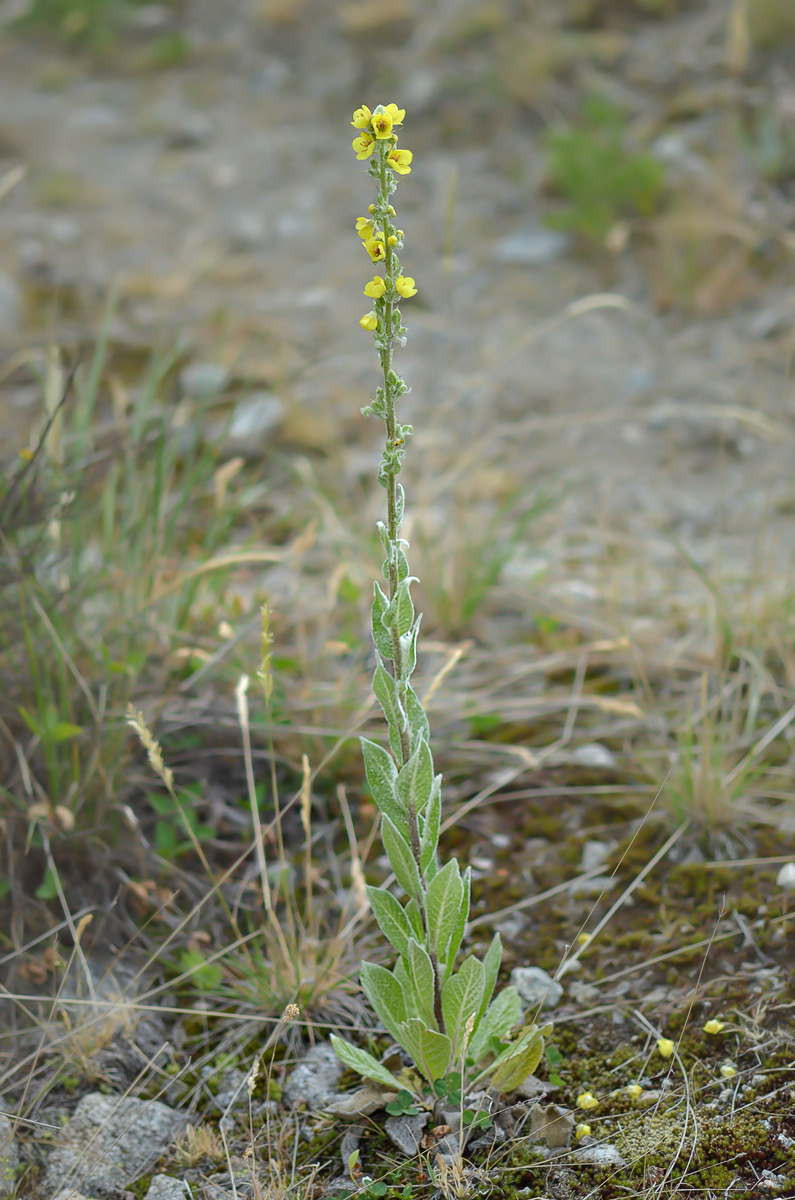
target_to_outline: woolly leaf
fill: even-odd
[[[402,807],[406,812],[412,806],[416,814],[420,814],[424,809],[428,801],[433,781],[433,760],[428,742],[422,739],[408,760],[398,773],[396,785],[396,791]]]
[[[412,747],[416,746],[420,737],[429,740],[430,734],[430,729],[428,720],[421,702],[410,685],[407,685],[405,695],[406,710],[411,736],[411,743]]]
[[[424,825],[421,840],[421,868],[423,872],[427,872],[436,855],[440,831],[441,815],[441,787],[442,775],[437,775],[433,781],[429,800],[424,816]]]
[[[418,900],[421,895],[421,886],[418,868],[408,841],[399,831],[389,817],[384,816],[382,823],[382,836],[385,848],[392,868],[399,884],[408,895]]]
[[[435,1012],[435,972],[430,958],[426,950],[414,938],[410,938],[408,945],[408,952],[405,959],[414,993],[418,1011],[430,1028],[438,1028]]]
[[[496,932],[483,959],[484,972],[484,992],[477,1018],[479,1023],[483,1016],[493,993],[502,959],[502,946],[500,934]]]
[[[403,837],[409,837],[405,814],[396,796],[397,768],[391,755],[382,747],[366,738],[360,738],[369,790],[380,811],[391,820]]]
[[[417,577],[408,576],[401,578],[397,588],[381,621],[387,629],[396,630],[399,636],[406,634],[411,628],[414,621],[415,613],[414,607],[410,592],[411,582],[417,581]]]
[[[461,906],[463,902],[463,890],[458,861],[452,858],[439,871],[428,886],[425,902],[429,943],[434,952],[440,957],[444,954],[453,933],[457,926]]]
[[[422,943],[424,938],[424,934],[421,909],[415,899],[410,899],[407,904],[404,911],[406,916],[410,923],[414,935],[417,941]]]
[[[367,886],[367,895],[379,926],[393,947],[402,955],[406,955],[408,950],[408,941],[415,933],[406,911],[396,898],[386,888]]]
[[[395,680],[385,669],[380,654],[376,651],[377,664],[373,680],[373,690],[382,708],[390,728],[390,741],[393,730],[399,736],[401,731],[406,728],[406,718],[401,705]]]
[[[502,1054],[479,1078],[485,1074],[489,1081],[489,1086],[497,1088],[501,1091],[509,1092],[518,1086],[521,1082],[535,1071],[541,1059],[544,1043],[542,1031],[535,1026],[530,1029]]]
[[[392,636],[382,623],[382,618],[389,604],[388,599],[376,580],[374,584],[374,598],[371,613],[371,619],[372,635],[375,646],[384,659],[392,661],[394,650]]]
[[[405,1000],[402,987],[389,970],[377,964],[363,963],[360,975],[361,986],[372,1006],[385,1028],[395,1040],[399,1040],[398,1026],[407,1019]]]
[[[464,960],[459,971],[447,979],[442,990],[442,1008],[445,1029],[451,1039],[454,1055],[458,1055],[465,1032],[466,1024],[470,1017],[476,1018],[480,1010],[484,988],[485,976],[484,964],[471,955]]]
[[[469,914],[470,900],[471,869],[467,867],[462,876],[462,900],[458,912],[455,925],[448,944],[444,953],[444,960],[448,970],[451,970],[462,942]]]
[[[452,1056],[452,1046],[449,1037],[427,1027],[420,1018],[410,1018],[400,1028],[400,1041],[411,1054],[418,1068],[429,1083],[446,1075],[449,1069]]]
[[[505,988],[499,993],[488,1007],[477,1027],[468,1049],[468,1055],[476,1064],[488,1054],[490,1040],[495,1037],[501,1040],[510,1034],[521,1019],[523,1011],[521,1000],[515,987],[510,986]]]
[[[365,1051],[343,1040],[335,1035],[331,1035],[331,1041],[334,1051],[345,1066],[355,1071],[364,1077],[396,1091],[400,1091],[401,1085],[394,1076],[371,1055]]]

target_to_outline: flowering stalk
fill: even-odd
[[[370,739],[361,738],[368,787],[382,814],[382,839],[395,876],[407,899],[404,905],[386,888],[368,887],[368,896],[378,924],[399,955],[393,971],[365,962],[361,974],[362,987],[385,1028],[408,1051],[421,1075],[431,1084],[443,1079],[456,1063],[473,1069],[470,1085],[488,1083],[508,1091],[534,1070],[543,1049],[543,1032],[533,1025],[524,1028],[513,1042],[510,1034],[523,1016],[518,992],[510,986],[491,1001],[502,957],[501,938],[496,934],[482,961],[469,955],[456,972],[455,962],[464,937],[470,904],[470,870],[461,873],[457,859],[438,867],[437,856],[441,817],[441,775],[434,775],[427,716],[410,682],[416,663],[420,616],[415,617],[405,539],[400,537],[404,508],[404,490],[397,480],[412,427],[399,421],[396,403],[410,389],[393,368],[393,347],[406,341],[399,302],[416,294],[415,279],[401,274],[399,253],[403,248],[403,231],[397,227],[391,198],[397,187],[395,176],[411,173],[412,152],[398,148],[396,130],[406,113],[393,104],[356,110],[352,123],[358,132],[352,146],[359,160],[370,159],[368,172],[377,185],[376,201],[355,225],[371,261],[384,267],[363,289],[374,305],[359,323],[373,334],[383,377],[372,401],[361,412],[384,420],[386,437],[377,479],[387,492],[387,520],[377,522],[385,557],[382,572],[387,591],[375,582],[371,629],[377,657],[373,688],[388,723],[390,752]],[[333,1036],[335,1051],[346,1065],[390,1088],[403,1086],[369,1054]]]

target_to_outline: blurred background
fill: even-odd
[[[795,251],[795,7],[790,0],[314,0],[5,0],[0,6],[0,411],[3,453],[0,746],[4,866],[0,873],[9,951],[87,904],[107,907],[92,936],[119,944],[163,920],[194,971],[218,929],[182,919],[175,895],[200,896],[206,868],[227,869],[252,836],[234,685],[260,668],[260,605],[270,605],[271,708],[252,692],[252,731],[263,814],[300,791],[303,754],[313,771],[314,850],[340,854],[340,788],[348,790],[358,836],[373,822],[352,732],[370,722],[369,595],[381,561],[374,525],[383,501],[375,479],[381,430],[359,414],[377,382],[376,357],[358,322],[372,268],[353,227],[372,199],[372,183],[350,149],[353,108],[395,101],[407,111],[400,143],[415,154],[395,201],[418,294],[403,307],[411,330],[397,365],[412,388],[403,413],[417,428],[406,459],[407,527],[425,625],[420,670],[449,801],[471,805],[448,844],[488,880],[497,863],[513,900],[558,880],[592,843],[590,863],[617,861],[651,803],[663,818],[648,847],[690,819],[679,857],[778,855],[792,843],[790,700],[795,671],[793,584],[793,255]],[[145,713],[177,778],[178,806],[159,784],[123,717],[129,701]],[[564,905],[533,960],[554,969],[573,913]],[[52,970],[39,951],[15,960],[32,980]],[[287,844],[310,837],[291,808]],[[752,878],[773,894],[777,868]],[[481,882],[478,903],[497,906]],[[469,802],[497,794],[494,808]]]

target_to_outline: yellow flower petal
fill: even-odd
[[[382,234],[367,239],[362,243],[369,254],[373,262],[379,262],[384,260],[386,253],[386,249]]]
[[[362,160],[366,158],[371,154],[375,144],[375,140],[371,134],[365,132],[353,140],[352,147],[358,159]]]
[[[367,331],[373,331],[377,329],[378,323],[378,319],[375,312],[371,311],[360,318],[360,326]]]
[[[414,278],[399,276],[395,282],[395,287],[399,295],[404,298],[408,298],[418,293],[417,292]]]
[[[736,1068],[732,1063],[726,1062],[720,1068],[720,1073],[723,1078],[728,1079],[734,1077],[737,1072]]]
[[[363,240],[373,237],[375,229],[373,219],[359,216],[356,221],[356,231]]]
[[[372,117],[371,111],[365,104],[354,112],[351,124],[358,129],[366,129],[370,124]]]
[[[590,1091],[578,1095],[576,1102],[577,1106],[578,1107],[585,1110],[590,1110],[598,1107],[599,1102]]]
[[[631,1084],[626,1087],[626,1094],[632,1099],[636,1099],[642,1095],[643,1089],[639,1084],[635,1083],[636,1084]]]
[[[391,137],[393,123],[391,114],[385,112],[377,113],[372,117],[372,128],[377,140],[384,140]]]
[[[713,1035],[720,1033],[724,1027],[724,1022],[714,1018],[707,1021],[704,1027],[704,1032]]]
[[[591,1129],[590,1125],[582,1123],[584,1124],[577,1124],[575,1128],[575,1137],[579,1140],[591,1136]]]
[[[387,158],[387,163],[393,170],[402,175],[410,173],[411,169],[410,164],[413,158],[412,152],[408,150],[394,148],[389,154]]]
[[[378,299],[382,297],[386,290],[386,282],[380,277],[376,276],[364,287],[364,294],[369,297],[374,299]]]
[[[384,112],[390,115],[393,126],[401,125],[405,117],[405,109],[400,109],[393,103],[384,106]]]
[[[663,1058],[669,1058],[673,1055],[675,1048],[675,1044],[671,1039],[663,1038],[659,1038],[656,1043],[658,1051]]]

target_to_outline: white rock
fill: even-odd
[[[795,862],[790,862],[781,867],[778,873],[776,881],[778,887],[784,890],[791,891],[795,890]]]
[[[185,1125],[186,1117],[161,1102],[90,1093],[82,1098],[48,1159],[42,1194],[49,1198],[63,1188],[86,1189],[88,1193],[116,1188],[123,1189],[147,1171],[162,1155]]]
[[[574,749],[570,759],[576,764],[586,767],[605,769],[613,768],[618,764],[615,755],[606,747],[600,743],[586,743]]]
[[[616,1146],[608,1143],[580,1148],[574,1151],[574,1157],[580,1162],[602,1167],[622,1167],[626,1164]]]
[[[206,362],[195,362],[185,366],[179,373],[179,385],[183,394],[194,399],[205,399],[222,392],[229,382],[229,370],[220,363]]]
[[[602,867],[615,847],[615,843],[610,841],[601,841],[593,839],[584,842],[580,867],[582,871],[587,872]]]
[[[145,1196],[145,1200],[189,1200],[191,1194],[186,1181],[163,1175],[155,1175],[152,1179],[148,1190]]]
[[[512,970],[510,982],[516,988],[524,1002],[530,1007],[554,1008],[561,1000],[563,993],[563,987],[550,976],[548,972],[538,967],[517,967]]]
[[[329,1043],[321,1042],[314,1046],[297,1065],[290,1075],[285,1085],[283,1095],[285,1100],[292,1105],[304,1101],[309,1109],[324,1109],[327,1104],[337,1098],[336,1085],[345,1069]]]

